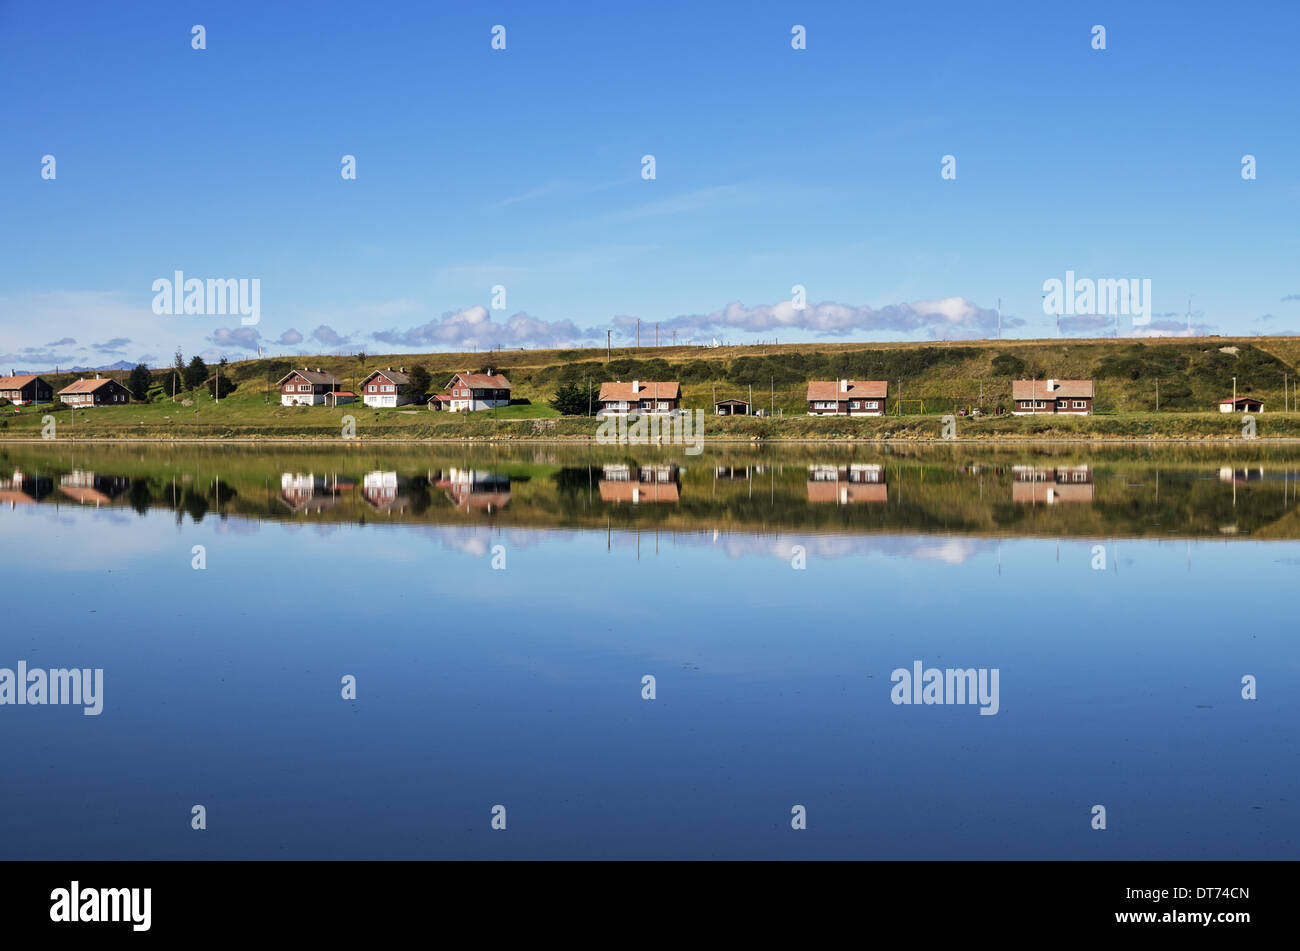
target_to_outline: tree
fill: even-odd
[[[190,361],[184,371],[184,380],[186,388],[191,390],[196,389],[204,384],[208,377],[208,369],[204,360],[197,353]]]
[[[173,366],[170,372],[167,387],[169,395],[174,398],[183,384],[185,376],[185,363],[181,349],[178,347],[174,355],[174,359]]]
[[[128,388],[136,401],[146,401],[148,397],[148,392],[152,382],[152,377],[146,365],[140,362],[131,372],[128,379]]]
[[[429,371],[422,365],[412,366],[409,376],[410,395],[417,400],[422,399],[429,392],[432,381]]]
[[[558,387],[553,398],[548,402],[551,407],[566,416],[587,416],[594,407],[594,400],[595,394],[594,387],[581,385],[577,383],[565,383]]]
[[[210,394],[219,399],[225,398],[238,387],[230,377],[228,361],[223,355],[219,363],[216,374],[211,378],[207,380],[207,386]]]

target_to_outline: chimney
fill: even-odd
[[[1048,392],[1054,392],[1057,387],[1057,381],[1054,379],[1048,379],[1046,382]]]
[[[635,380],[632,383],[632,388],[634,396],[639,393],[639,381]]]
[[[849,389],[849,381],[846,379],[840,379],[840,386],[841,392],[847,393]]]

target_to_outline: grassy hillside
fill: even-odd
[[[967,409],[1009,409],[1012,378],[1093,378],[1097,385],[1094,420],[997,419],[964,421],[961,435],[1231,435],[1240,425],[1214,412],[1217,400],[1236,392],[1265,400],[1268,435],[1297,435],[1282,417],[1284,380],[1294,387],[1300,358],[1300,338],[982,341],[957,344],[819,344],[714,348],[675,347],[605,350],[555,350],[284,358],[242,361],[226,368],[237,389],[217,404],[206,391],[183,393],[175,403],[160,392],[167,371],[156,372],[152,403],[82,412],[55,409],[61,436],[168,436],[337,435],[343,415],[355,416],[360,436],[459,438],[486,436],[591,435],[590,421],[559,420],[547,404],[559,384],[623,380],[681,380],[685,407],[710,409],[714,398],[752,396],[755,406],[787,415],[785,420],[710,420],[710,433],[767,438],[815,438],[822,436],[930,435],[936,424],[922,418]],[[428,368],[439,390],[455,371],[497,369],[510,376],[519,405],[470,417],[429,413],[421,408],[372,410],[358,403],[336,409],[279,407],[275,381],[294,366],[320,367],[339,376],[353,391],[373,368],[417,366]],[[896,414],[902,396],[902,418],[879,420],[807,419],[805,397],[807,380],[843,378],[890,380],[889,413]],[[0,436],[35,436],[48,406],[15,414],[8,406],[0,416]],[[57,389],[85,374],[45,374]],[[125,382],[126,373],[109,374]]]

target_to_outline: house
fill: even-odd
[[[751,404],[747,401],[733,398],[721,400],[714,403],[714,408],[715,414],[719,416],[736,415],[752,415],[752,409]]]
[[[396,370],[390,367],[384,370],[375,370],[361,382],[362,401],[365,405],[375,407],[393,407],[405,405],[424,395],[411,392],[410,378],[403,367]]]
[[[1086,465],[1050,468],[1030,466],[1013,466],[1012,499],[1014,503],[1027,504],[1076,502],[1091,503],[1094,498],[1094,487],[1091,469]]]
[[[1246,413],[1263,412],[1263,401],[1252,397],[1242,396],[1240,397],[1224,399],[1219,402],[1219,411],[1223,413],[1242,412]]]
[[[505,376],[489,369],[487,373],[480,374],[464,372],[456,374],[447,385],[449,396],[447,408],[451,411],[462,412],[485,410],[509,405],[511,385]]]
[[[12,510],[16,504],[31,504],[39,501],[53,491],[53,479],[48,476],[33,476],[16,469],[10,478],[0,478],[0,503],[7,503]]]
[[[451,396],[444,394],[435,394],[428,397],[427,406],[430,411],[450,411]]]
[[[847,466],[823,465],[809,465],[808,470],[807,485],[808,501],[818,503],[832,502],[840,505],[864,502],[885,502],[889,499],[884,467],[878,464],[851,464]]]
[[[95,407],[109,405],[122,405],[130,402],[130,392],[126,387],[112,379],[98,376],[94,378],[85,378],[78,380],[59,391],[60,400],[64,403],[77,407]]]
[[[1093,410],[1094,385],[1092,380],[1065,380],[1049,379],[1044,381],[1032,380],[1015,380],[1012,385],[1013,415],[1039,414],[1060,414],[1089,415]]]
[[[315,370],[305,368],[291,371],[278,381],[282,394],[282,406],[291,406],[326,404],[331,396],[342,391],[342,384],[334,375],[319,368]]]
[[[807,389],[808,415],[880,416],[884,414],[888,388],[888,381],[858,381],[842,379],[837,381],[810,381]]]
[[[681,392],[679,382],[652,382],[634,380],[629,383],[618,381],[602,383],[598,397],[598,415],[659,414],[674,414],[679,411]]]
[[[130,487],[130,480],[123,476],[102,475],[92,471],[74,470],[60,478],[60,491],[82,504],[92,504],[97,507],[109,504]]]
[[[362,498],[377,510],[388,514],[404,512],[408,501],[401,496],[398,475],[396,471],[375,470],[364,474],[362,484]]]
[[[0,377],[0,398],[8,399],[13,405],[23,405],[53,401],[54,390],[50,384],[38,375],[13,375],[6,377]]]
[[[333,505],[340,500],[345,492],[354,488],[355,484],[352,480],[334,475],[318,477],[311,473],[283,472],[281,479],[281,488],[280,499],[287,507],[296,512],[302,511],[319,513],[325,508]]]
[[[509,504],[511,497],[511,478],[507,475],[488,471],[450,468],[433,482],[435,486],[443,489],[447,497],[462,511],[480,511],[492,514]]]
[[[635,468],[626,464],[612,464],[603,466],[601,479],[597,485],[603,502],[640,504],[654,502],[678,502],[680,498],[680,474],[677,466],[670,464],[645,465]]]

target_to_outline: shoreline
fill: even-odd
[[[244,446],[269,445],[320,445],[354,447],[368,445],[575,444],[604,448],[629,448],[628,442],[602,444],[588,436],[568,436],[356,437],[351,438],[302,436],[176,437],[113,436],[65,437],[56,438],[0,436],[0,444],[34,445],[67,443],[92,444],[233,444]],[[1122,445],[1202,444],[1247,445],[1300,445],[1300,437],[1162,436],[1157,435],[1124,437],[1108,436],[1049,437],[996,435],[984,437],[909,437],[829,436],[817,438],[797,437],[753,437],[705,436],[702,440],[705,445],[820,445],[824,444],[957,445],[967,446],[1008,444],[1061,445],[1101,444]],[[669,448],[683,444],[670,441],[650,440],[630,445],[639,448],[646,447]]]

